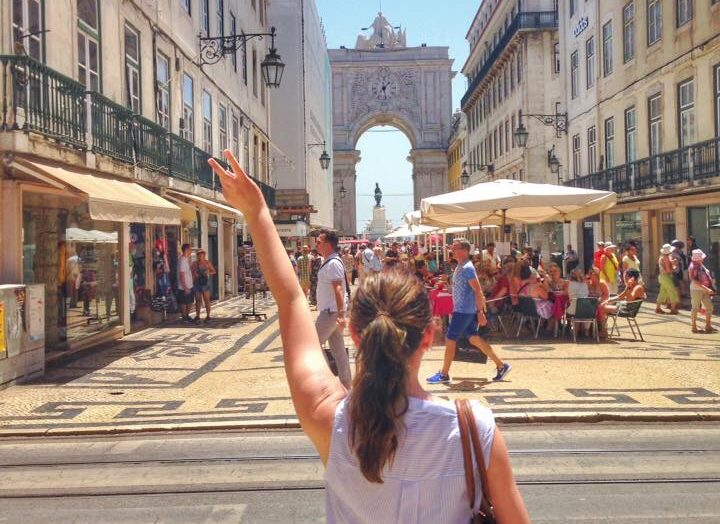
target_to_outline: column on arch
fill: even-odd
[[[333,151],[333,191],[334,213],[334,228],[339,231],[342,235],[353,235],[357,232],[356,215],[356,166],[360,159],[360,151],[354,150]],[[344,198],[341,198],[340,193],[341,186],[345,188],[346,193]]]
[[[448,176],[447,155],[445,150],[441,149],[413,149],[410,153],[409,159],[413,166],[414,205],[414,209],[419,209],[420,202],[423,198],[448,192]]]

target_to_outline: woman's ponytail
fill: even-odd
[[[411,276],[392,271],[366,277],[356,294],[351,311],[351,322],[360,339],[356,362],[357,368],[350,401],[350,443],[358,459],[362,473],[369,481],[382,483],[381,472],[387,462],[392,462],[399,441],[398,436],[400,420],[408,408],[406,385],[409,357],[418,349],[423,333],[431,319],[429,302],[424,289],[418,280]]]

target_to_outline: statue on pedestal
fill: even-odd
[[[376,186],[374,192],[374,197],[376,201],[376,206],[374,206],[378,208],[381,207],[382,193],[382,192],[379,186],[379,183],[376,182]]]

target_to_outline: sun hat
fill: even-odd
[[[606,248],[604,249],[612,249],[617,248],[617,246],[611,242],[606,242],[604,247]]]
[[[668,255],[672,253],[675,249],[672,245],[668,244],[664,244],[661,249],[661,254],[664,255]]]
[[[700,249],[696,249],[692,251],[692,261],[695,262],[702,262],[705,260],[706,256],[704,252]]]
[[[677,249],[683,249],[685,246],[684,242],[681,241],[677,239],[674,239],[670,244]]]
[[[599,246],[605,246],[606,243],[603,241],[598,241],[597,244]]]

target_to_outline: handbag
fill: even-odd
[[[470,507],[472,515],[470,524],[495,524],[496,520],[492,504],[487,493],[487,480],[483,454],[475,419],[470,403],[467,399],[457,399],[455,403],[458,416],[458,423],[461,439],[467,491],[470,499]],[[474,466],[472,456],[474,451],[481,482],[482,497],[479,508],[475,511],[475,485]]]

